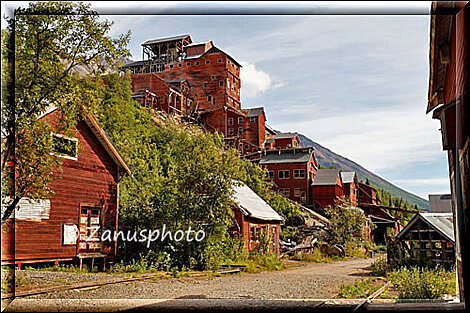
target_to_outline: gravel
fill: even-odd
[[[159,278],[140,281],[102,286],[97,289],[60,291],[26,297],[40,299],[149,299],[226,299],[230,298],[247,299],[321,299],[332,298],[339,292],[341,284],[351,282],[367,274],[373,259],[353,259],[348,261],[328,263],[310,263],[296,262],[298,266],[279,271],[272,271],[253,274],[244,273],[240,274],[225,275],[220,277],[207,276],[201,277],[170,278],[166,279]],[[44,284],[44,278],[55,282],[59,278],[67,282],[77,282],[81,279],[90,279],[103,280],[108,274],[81,274],[71,273],[39,272],[30,271],[24,275],[32,284]],[[126,278],[130,275],[121,275]],[[113,279],[118,275],[112,275]]]

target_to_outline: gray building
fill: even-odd
[[[452,213],[452,209],[451,196],[450,194],[439,194],[437,195],[429,195],[429,213]]]

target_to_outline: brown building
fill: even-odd
[[[284,219],[252,190],[243,184],[233,186],[234,194],[233,199],[236,204],[234,210],[234,214],[236,225],[232,228],[232,232],[242,236],[244,245],[246,251],[258,251],[269,252],[279,254],[279,240],[280,226]]]
[[[118,230],[118,199],[119,181],[126,175],[131,175],[130,169],[93,117],[87,113],[76,125],[76,136],[68,138],[60,134],[51,134],[58,143],[56,156],[64,159],[61,172],[53,172],[54,178],[50,186],[54,193],[48,200],[30,201],[26,198],[21,200],[13,218],[8,221],[7,225],[14,229],[14,237],[2,235],[2,264],[15,263],[20,267],[22,263],[51,262],[92,258],[111,259],[116,252],[116,242],[102,242],[97,232],[93,235],[91,227],[99,227],[103,229]],[[58,110],[52,109],[41,118],[51,121],[59,117]],[[95,241],[85,241],[89,237]]]
[[[274,182],[274,188],[279,192],[288,198],[299,203],[308,204],[312,204],[312,186],[318,167],[313,148],[294,148],[279,150],[265,150],[262,155],[259,161],[260,166],[267,169],[268,178]]]
[[[300,139],[297,133],[277,133],[279,134],[270,135],[266,140],[264,148],[267,149],[278,149],[299,148],[300,146]]]
[[[368,204],[375,204],[373,205],[379,204],[379,200],[377,198],[377,191],[373,187],[361,182],[358,182],[358,200],[359,204],[365,203]]]
[[[452,200],[452,210],[454,214],[456,258],[460,297],[461,301],[470,299],[470,248],[468,244],[468,238],[470,238],[470,211],[469,207],[470,191],[470,168],[469,145],[470,125],[469,121],[470,101],[469,53],[468,48],[470,33],[470,5],[468,1],[460,1],[456,2],[433,2],[431,9],[429,63],[429,81],[427,113],[432,113],[432,117],[440,121],[441,127],[443,149],[447,152]]]
[[[227,143],[245,153],[261,150],[264,144],[266,132],[265,128],[266,116],[263,108],[243,109],[240,102],[240,71],[241,65],[232,57],[214,45],[212,41],[197,43],[193,43],[189,35],[178,36],[147,41],[142,44],[143,50],[143,60],[127,64],[121,68],[130,72],[133,83],[133,90],[135,94],[140,96],[150,92],[157,100],[153,107],[166,112],[173,111],[200,121],[208,130],[220,132],[226,139]],[[155,78],[153,76],[160,77],[160,82]]]
[[[358,184],[357,176],[355,172],[342,172],[340,173],[342,182],[343,185],[344,195],[348,197],[350,201],[353,206],[357,206],[358,200],[357,202]]]
[[[323,209],[331,205],[334,205],[338,198],[344,195],[343,186],[339,169],[319,169],[313,182],[312,195],[313,193],[313,202],[314,208],[319,209]]]

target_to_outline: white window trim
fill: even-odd
[[[290,179],[290,174],[290,170],[278,170],[278,179]],[[288,177],[283,177],[281,178],[280,172],[288,172],[288,174],[289,172]]]

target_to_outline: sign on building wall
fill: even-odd
[[[65,225],[64,223],[63,228],[63,245],[76,245],[78,237],[78,229],[77,225]]]
[[[31,219],[40,220],[49,219],[50,209],[50,200],[32,200],[28,198],[23,198],[19,201],[14,213],[15,219]],[[11,201],[10,198],[2,199],[2,215]]]

